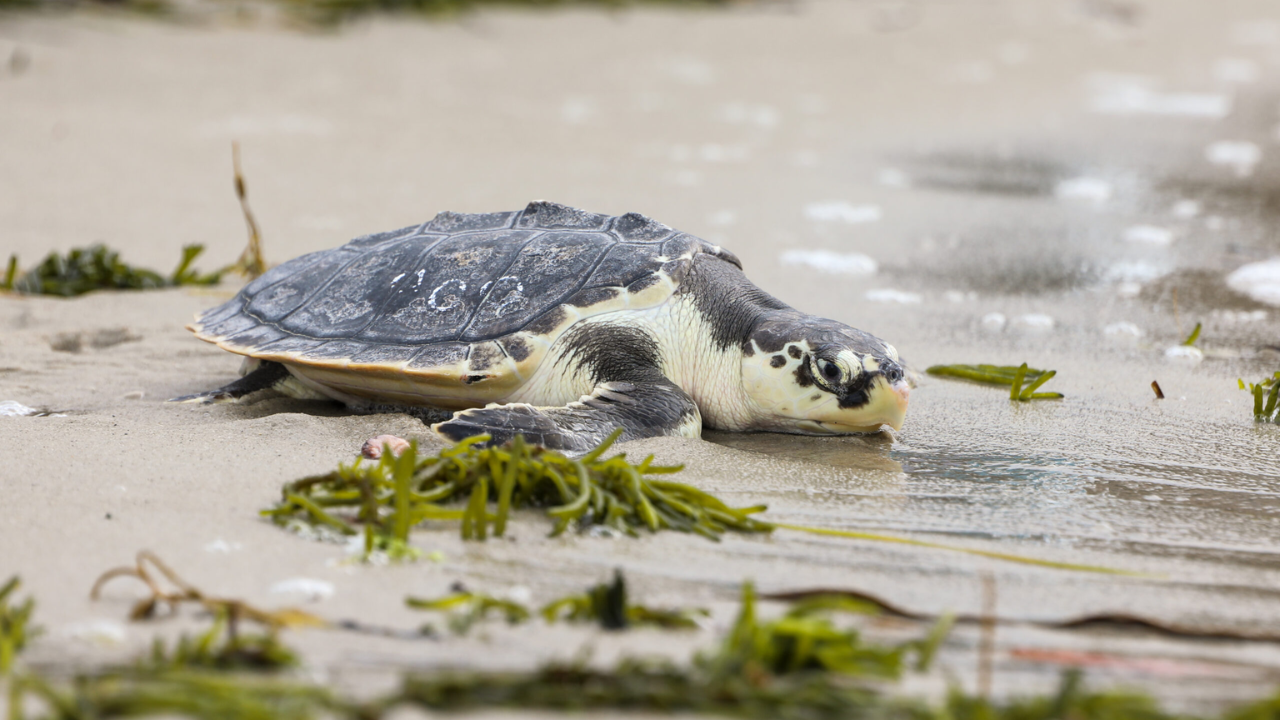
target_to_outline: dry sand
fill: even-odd
[[[845,321],[892,341],[917,370],[938,362],[997,362],[1055,368],[1065,401],[1011,405],[1000,391],[923,377],[901,434],[827,440],[709,433],[704,441],[653,439],[624,449],[688,465],[684,478],[739,504],[767,503],[775,520],[875,531],[1152,574],[1137,579],[1033,568],[949,552],[787,533],[713,543],[682,536],[548,539],[541,516],[521,517],[510,540],[466,544],[448,527],[415,531],[413,544],[444,559],[394,567],[352,565],[341,547],[292,537],[257,517],[286,481],[332,468],[378,432],[425,435],[407,416],[353,416],[329,405],[277,399],[246,406],[191,407],[163,401],[233,379],[239,360],[191,338],[182,325],[237,288],[94,294],[73,300],[0,296],[0,399],[63,412],[65,417],[1,418],[0,578],[20,573],[48,631],[29,651],[31,662],[54,668],[132,657],[157,634],[172,636],[199,621],[123,622],[140,589],[121,580],[96,604],[86,597],[96,575],[149,547],[203,589],[271,607],[307,601],[271,588],[293,577],[331,582],[334,594],[304,607],[324,616],[413,628],[426,618],[402,607],[404,595],[440,595],[456,580],[495,594],[525,588],[537,602],[574,591],[622,567],[645,602],[711,606],[714,628],[686,635],[493,626],[471,637],[412,642],[319,631],[290,633],[314,676],[368,693],[403,669],[457,665],[521,668],[593,647],[599,662],[630,652],[684,657],[728,625],[744,578],[770,591],[820,586],[859,588],[920,612],[981,612],[983,573],[996,578],[999,616],[1016,622],[1118,610],[1183,624],[1255,632],[1280,628],[1280,433],[1254,424],[1234,380],[1275,371],[1280,313],[1227,290],[1222,278],[1241,264],[1275,255],[1280,20],[1270,2],[1095,2],[811,3],[709,10],[486,12],[453,23],[379,18],[325,33],[85,15],[0,15],[0,58],[16,52],[29,59],[0,69],[0,248],[30,264],[48,252],[104,240],[140,265],[169,269],[183,243],[207,244],[206,268],[235,259],[245,234],[230,182],[230,141],[241,141],[249,189],[273,262],[450,211],[512,210],[540,197],[604,212],[639,211],[732,248],[757,284],[797,307]],[[1144,687],[1174,707],[1208,711],[1270,692],[1280,680],[1277,644],[1186,640],[1119,631],[1050,631],[1011,623],[997,634],[994,691],[1003,696],[1051,689],[1061,668],[1084,660],[1091,684]],[[961,625],[943,650],[938,670],[903,689],[938,694],[948,678],[974,689],[977,629]],[[788,249],[869,255],[876,274],[832,274],[780,261]],[[1201,364],[1169,362],[1163,355],[1198,320],[1206,321]],[[1261,161],[1215,166],[1207,148],[1216,141],[1253,142]],[[920,631],[885,621],[870,629],[886,638]],[[1153,378],[1170,397],[1153,399]]]

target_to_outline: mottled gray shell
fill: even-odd
[[[191,329],[200,337],[238,354],[324,368],[408,373],[433,378],[435,383],[510,385],[525,379],[553,341],[574,322],[604,312],[652,307],[666,301],[679,286],[697,253],[710,253],[740,265],[730,252],[635,213],[612,218],[548,202],[533,202],[522,212],[479,214],[442,213],[426,224],[358,238],[339,248],[309,254],[280,265],[246,286],[230,302],[201,314]]]

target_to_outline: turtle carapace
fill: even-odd
[[[343,246],[299,257],[267,272],[221,306],[202,313],[190,328],[199,338],[246,357],[242,378],[220,389],[179,399],[204,402],[233,400],[268,387],[296,397],[329,397],[356,408],[398,407],[439,421],[431,427],[452,441],[483,433],[499,444],[521,433],[527,441],[570,452],[589,450],[620,426],[625,440],[664,435],[699,437],[702,427],[738,431],[767,431],[819,435],[875,432],[885,424],[901,428],[909,391],[896,350],[882,340],[846,325],[797,311],[757,288],[743,273],[738,259],[727,250],[634,213],[613,218],[547,202],[533,202],[524,211],[484,214],[442,213],[426,224],[358,238]]]

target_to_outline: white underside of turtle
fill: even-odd
[[[624,440],[661,435],[699,437],[703,426],[725,430],[831,434],[879,431],[882,425],[901,427],[908,391],[896,350],[882,340],[834,321],[804,314],[767,295],[747,280],[736,257],[723,249],[636,214],[611,217],[537,201],[521,212],[466,215],[443,213],[424,225],[356,239],[344,246],[294,259],[251,283],[228,303],[201,314],[191,328],[199,338],[246,357],[245,376],[223,388],[178,399],[196,402],[235,401],[263,389],[294,396],[333,398],[358,409],[398,407],[443,419],[432,427],[450,440],[488,433],[496,444],[522,433],[528,441],[571,452],[585,452],[621,426]]]

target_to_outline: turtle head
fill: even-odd
[[[877,432],[883,424],[901,429],[910,392],[896,349],[878,338],[838,322],[801,314],[781,313],[760,321],[744,345],[743,374],[745,389],[757,410],[755,429],[817,435]]]

